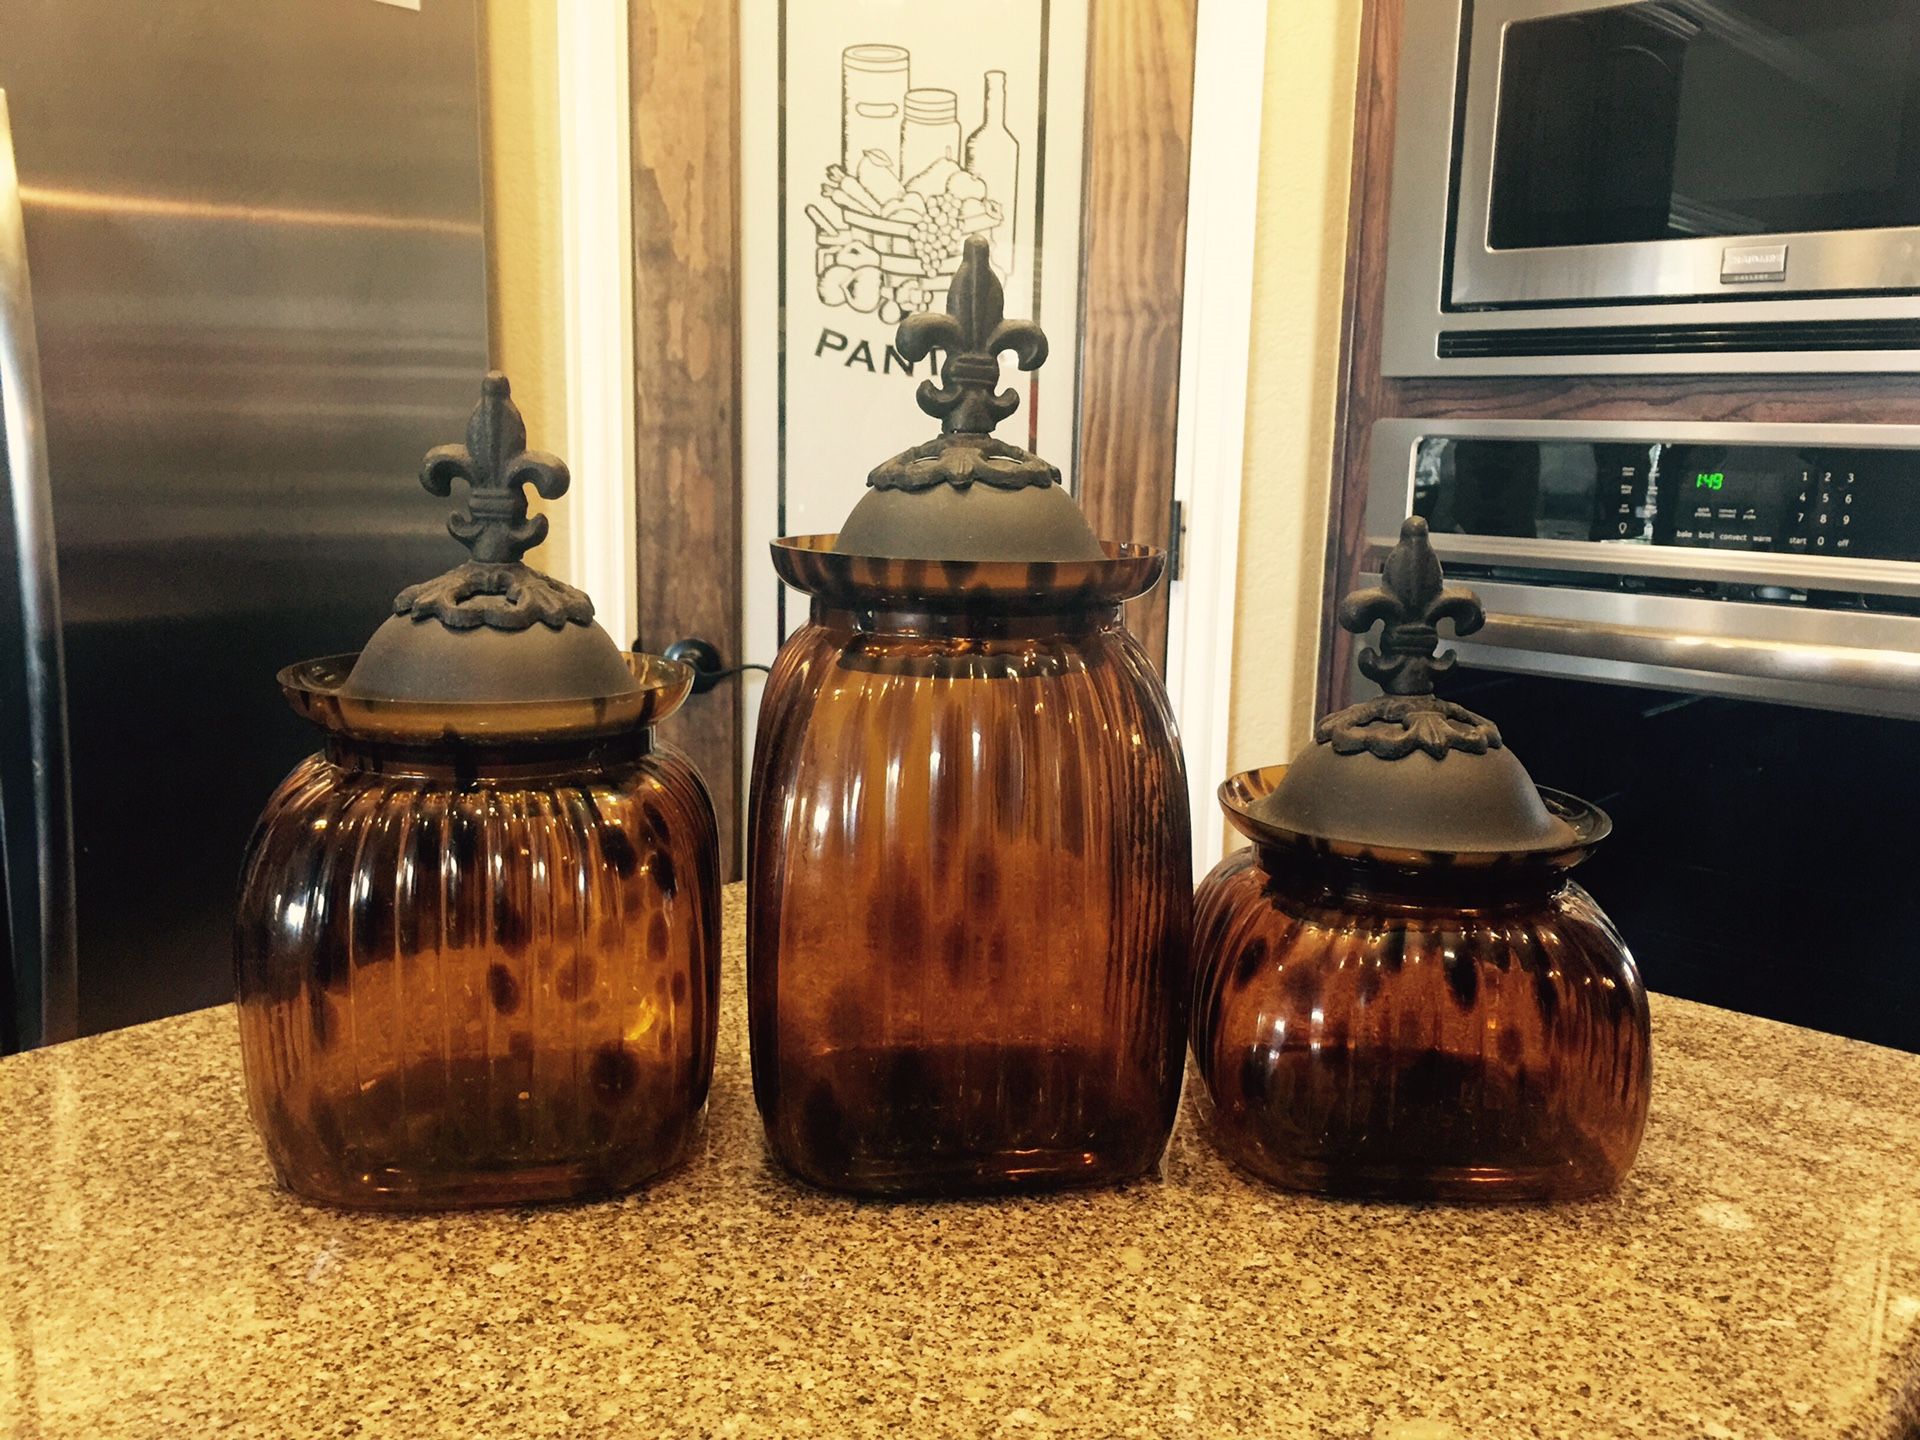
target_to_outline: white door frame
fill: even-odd
[[[1268,0],[1198,0],[1174,494],[1182,515],[1181,577],[1169,590],[1167,678],[1185,753],[1193,828],[1195,877],[1211,869],[1223,852],[1227,832],[1214,791],[1227,774],[1244,447],[1252,332],[1249,301],[1253,283]]]
[[[566,541],[566,578],[594,598],[598,619],[624,650],[638,632],[636,446],[631,165],[630,55],[627,0],[560,0],[555,20],[559,115],[559,178],[567,455],[572,473]]]

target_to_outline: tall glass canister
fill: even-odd
[[[941,382],[922,385],[921,406],[943,419],[943,435],[874,469],[868,493],[839,534],[776,541],[773,559],[784,580],[812,596],[810,619],[783,647],[763,698],[750,804],[749,985],[755,1092],[772,1150],[793,1172],[821,1186],[877,1194],[965,1193],[1118,1180],[1151,1168],[1164,1147],[1180,1092],[1192,875],[1184,769],[1163,684],[1119,611],[1159,579],[1165,556],[1145,546],[1096,542],[1051,465],[990,435],[1017,399],[997,389],[997,350],[1012,350],[1028,370],[1045,359],[1038,327],[1001,320],[1001,288],[981,238],[970,239],[944,315],[910,316],[896,341],[903,355],[947,352]]]

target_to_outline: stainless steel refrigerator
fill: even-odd
[[[458,437],[487,356],[476,0],[298,0],[266,6],[213,0],[9,0],[0,16],[0,85],[11,121],[0,132],[0,467],[8,490],[0,530],[0,825],[5,867],[0,1049],[19,1048],[218,1002],[230,996],[229,929],[239,861],[252,821],[276,782],[318,739],[287,710],[272,677],[290,661],[356,648],[388,611],[394,592],[450,563],[444,509],[411,480],[428,446]]]

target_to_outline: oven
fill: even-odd
[[[1920,0],[1407,0],[1399,76],[1384,357],[1388,374],[1641,370],[1920,369]]]
[[[1474,587],[1488,611],[1484,628],[1453,645],[1461,660],[1442,693],[1492,717],[1539,783],[1587,796],[1611,812],[1617,831],[1582,875],[1621,925],[1652,989],[1920,1051],[1920,955],[1905,914],[1920,856],[1920,427],[1539,421],[1477,422],[1384,420],[1373,429],[1362,583],[1370,583],[1406,512],[1424,514],[1449,578]]]

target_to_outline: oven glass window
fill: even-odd
[[[1494,250],[1920,225],[1920,0],[1655,0],[1510,24],[1504,34],[1488,243]]]

